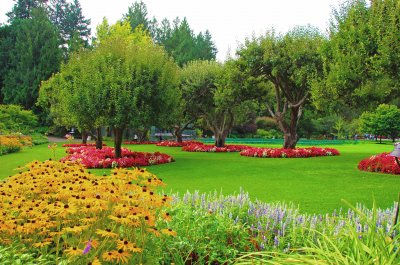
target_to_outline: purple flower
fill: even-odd
[[[83,251],[83,255],[87,254],[90,250],[92,246],[91,242],[93,241],[90,239],[89,240],[86,245],[85,249]]]

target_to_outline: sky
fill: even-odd
[[[186,17],[195,34],[201,31],[209,30],[218,50],[217,59],[223,62],[227,57],[228,53],[233,55],[239,44],[243,43],[247,37],[263,35],[267,30],[273,28],[278,32],[284,33],[298,25],[313,25],[325,33],[328,26],[332,8],[338,7],[340,0],[195,0],[143,0],[147,7],[149,18],[155,17],[159,21],[166,17],[171,21],[177,17]],[[106,17],[110,23],[114,23],[122,17],[135,0],[80,0],[84,16],[91,19],[92,34],[94,34],[96,26]],[[6,22],[7,18],[5,14],[11,10],[14,4],[14,0],[0,0],[0,23]]]

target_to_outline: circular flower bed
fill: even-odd
[[[380,153],[382,154],[375,155],[365,159],[359,162],[358,167],[358,169],[365,171],[371,172],[375,172],[391,174],[400,174],[400,167],[396,162],[394,157],[393,156],[389,156],[389,153]]]
[[[39,249],[39,253],[53,253],[70,264],[118,264],[123,263],[138,264],[142,254],[153,250],[144,243],[163,235],[174,235],[175,231],[167,229],[156,229],[162,219],[168,220],[171,216],[161,217],[167,214],[164,209],[170,199],[165,195],[159,195],[155,192],[158,187],[164,185],[160,179],[143,169],[128,170],[124,169],[114,169],[111,176],[97,176],[89,173],[82,165],[74,163],[63,163],[52,161],[41,162],[35,161],[26,166],[28,170],[8,178],[0,183],[1,218],[0,223],[0,237],[2,245],[6,245],[16,243],[26,247]]]
[[[161,141],[156,144],[157,146],[172,147],[181,147],[189,145],[195,145],[193,144],[199,145],[203,145],[203,143],[196,141],[185,141],[178,143],[180,142],[172,141]]]
[[[122,153],[122,158],[115,158],[114,148],[109,147],[105,147],[101,149],[96,149],[93,147],[83,146],[81,147],[72,147],[67,149],[66,151],[69,155],[61,159],[61,161],[78,161],[83,164],[87,168],[99,168],[130,167],[145,166],[154,165],[173,162],[174,161],[172,157],[168,155],[157,152],[153,153],[139,152],[133,152],[128,149],[124,148],[121,149]]]
[[[195,144],[190,144],[192,145],[183,146],[182,151],[193,152],[239,152],[248,148],[250,148],[249,146],[241,145],[227,145],[223,147],[217,147],[213,145]]]
[[[140,142],[136,141],[126,141],[124,142],[123,143],[123,144],[130,145],[140,145],[151,144],[155,144],[159,142],[154,141],[144,141]]]
[[[240,152],[240,155],[245,156],[251,157],[270,158],[302,158],[322,156],[334,156],[339,155],[339,151],[333,148],[324,148],[313,147],[309,148],[297,148],[293,149],[275,148],[249,148],[244,150]]]

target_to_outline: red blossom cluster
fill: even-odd
[[[96,146],[96,143],[85,144],[79,143],[71,144],[72,143],[68,144],[63,144],[62,147],[77,147],[88,146],[92,146],[90,147]],[[106,144],[104,143],[101,145],[106,146]]]
[[[240,155],[245,156],[253,157],[272,158],[302,158],[322,156],[332,156],[339,155],[339,151],[335,149],[330,148],[309,147],[311,148],[297,148],[293,149],[275,148],[249,148],[244,150],[240,152]]]
[[[382,153],[380,154],[374,155],[359,162],[358,167],[358,169],[365,171],[371,172],[375,172],[391,174],[400,174],[400,167],[396,162],[394,157],[389,155],[389,153]]]
[[[193,144],[189,145],[183,146],[182,151],[193,152],[239,152],[246,149],[251,147],[244,145],[227,145],[223,147],[217,147],[213,145],[196,144]]]
[[[136,141],[127,141],[123,142],[123,144],[130,145],[139,145],[152,144],[156,144],[159,142],[155,141],[140,141],[142,142]]]
[[[156,145],[158,146],[171,147],[181,147],[189,145],[203,145],[203,143],[196,141],[190,140],[192,141],[184,141],[179,143],[179,142],[174,141],[170,141],[166,140],[167,141],[162,141],[157,143]]]
[[[78,161],[83,164],[87,168],[108,168],[117,167],[121,168],[154,165],[172,162],[174,161],[172,157],[168,155],[157,152],[153,153],[141,152],[133,152],[125,148],[121,148],[122,154],[122,158],[115,158],[114,148],[108,147],[100,149],[96,149],[92,147],[83,146],[81,147],[72,147],[67,149],[66,151],[69,155],[61,159],[61,161]]]

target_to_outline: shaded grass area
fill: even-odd
[[[134,151],[143,151],[150,152],[159,151],[173,156],[177,162],[149,167],[148,168],[151,172],[162,178],[167,185],[164,189],[168,193],[192,191],[198,190],[202,192],[216,191],[228,194],[238,193],[241,187],[248,192],[252,198],[267,202],[281,201],[286,202],[292,202],[300,207],[300,211],[312,213],[326,213],[345,206],[341,200],[345,199],[353,205],[360,202],[371,208],[374,199],[379,207],[391,207],[400,189],[400,176],[363,172],[356,169],[359,161],[374,154],[392,150],[392,144],[359,143],[355,145],[349,145],[333,146],[341,152],[341,156],[333,157],[323,157],[299,159],[274,159],[243,157],[236,153],[198,153],[182,152],[180,147],[160,147],[153,145],[125,146]],[[26,149],[21,152],[0,157],[0,179],[15,173],[14,168],[27,163],[35,159],[44,160],[53,156],[51,151],[45,144]],[[108,174],[109,170],[102,169],[90,170],[97,175]],[[56,151],[56,158],[64,157],[64,148],[59,147]]]

